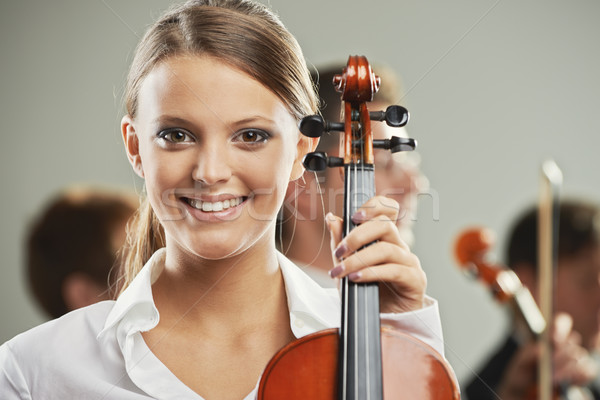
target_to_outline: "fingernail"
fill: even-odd
[[[353,222],[358,223],[365,221],[366,217],[366,213],[362,210],[361,210],[354,213],[351,218]]]
[[[348,275],[348,279],[352,281],[359,280],[362,276],[362,274],[359,270],[358,272],[354,272]]]
[[[330,276],[333,278],[335,278],[342,274],[345,269],[345,268],[342,262],[341,264],[340,264],[329,271]]]
[[[334,254],[337,259],[341,259],[341,258],[347,251],[347,247],[345,243],[343,242],[341,243],[340,243],[336,249]]]
[[[328,230],[331,230],[331,221],[333,221],[333,214],[330,212],[328,212],[325,216],[325,223]]]

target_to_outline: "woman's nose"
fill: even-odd
[[[230,163],[230,158],[225,146],[211,145],[207,145],[199,152],[193,174],[193,179],[197,182],[207,185],[213,185],[222,182],[226,182],[232,175],[232,169]]]

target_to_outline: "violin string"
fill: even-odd
[[[361,139],[362,137],[361,150],[361,161],[362,172],[361,174],[363,182],[361,188],[364,192],[363,196],[366,201],[371,194],[371,187],[372,183],[367,175],[369,173],[366,167],[366,137],[372,133],[367,131],[370,129],[369,116],[366,104],[363,104],[362,116],[366,123],[362,125]],[[371,396],[371,367],[370,363],[371,359],[371,339],[369,335],[368,322],[369,298],[366,286],[363,291],[364,301],[364,316],[363,320],[365,324],[364,328],[365,334],[366,351],[365,358],[366,362],[367,388],[367,395],[370,400]]]
[[[357,358],[359,354],[358,347],[358,322],[357,315],[358,303],[357,305],[358,297],[358,288],[355,283],[351,285],[353,293],[353,324],[354,352],[354,395],[356,399],[358,392],[358,383],[359,375]],[[356,157],[354,157],[355,147],[354,149],[355,129],[355,125],[351,121],[351,140],[350,147],[352,155],[350,162],[352,166],[351,185],[350,197],[352,206],[349,210],[348,221],[349,228],[352,225],[351,218],[355,211],[357,204],[356,192],[357,188],[357,170]],[[352,111],[350,114],[352,121]]]
[[[360,156],[356,164],[358,169],[360,185],[357,192],[359,195],[356,203],[356,210],[363,204],[359,204],[364,200],[366,187],[365,186],[364,152],[365,136],[363,121],[363,109],[365,105],[359,105],[358,116],[357,137],[359,145],[359,152]],[[363,318],[363,324],[360,328],[363,334],[365,347],[361,351],[361,355],[368,363],[368,354],[369,352],[368,339],[366,335],[366,320]],[[359,301],[362,306],[366,308],[366,294],[365,287],[361,287],[364,290],[360,290],[360,297]],[[368,389],[368,364],[365,372],[366,378],[367,389]],[[367,396],[369,396],[369,391],[366,390]],[[357,314],[359,310],[357,306]],[[358,285],[356,285],[358,290]]]
[[[343,344],[342,383],[341,387],[342,393],[341,399],[346,399],[348,364],[348,328],[349,330],[348,321],[348,307],[349,303],[348,298],[349,292],[348,277],[342,278],[343,310],[344,314],[343,319],[344,326],[342,327],[343,331]],[[344,197],[345,205],[344,209],[348,211],[350,206],[349,187],[349,181],[346,175],[345,184],[345,192]],[[344,227],[344,235],[346,235],[348,231],[348,216],[345,214]],[[348,121],[344,114],[344,118],[348,124]],[[346,134],[343,140],[347,140]],[[349,169],[345,172],[348,173]]]
[[[344,308],[344,334],[343,341],[344,339],[343,350],[344,354],[343,359],[342,387],[343,393],[342,399],[346,399],[347,378],[348,368],[348,306],[347,308],[348,300],[348,281],[347,277],[343,277],[343,282],[344,304],[346,305]]]

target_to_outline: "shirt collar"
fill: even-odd
[[[319,285],[295,264],[278,251],[278,260],[283,277],[286,289],[291,326],[293,332],[296,337],[300,337],[319,330],[335,327],[339,327],[340,321],[340,310],[339,293],[337,289],[333,288],[324,288]]]
[[[151,329],[158,324],[159,314],[154,302],[152,294],[152,285],[156,280],[164,268],[166,249],[162,248],[155,252],[129,285],[117,299],[113,308],[107,317],[103,330],[99,333],[98,337],[102,336],[105,332],[113,328],[121,321],[126,321],[128,330],[135,327],[140,331],[146,331]]]

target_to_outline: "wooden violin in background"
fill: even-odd
[[[488,261],[489,253],[495,243],[495,235],[491,230],[480,227],[474,227],[465,230],[458,235],[454,245],[454,257],[459,267],[464,272],[471,277],[477,278],[481,283],[489,289],[495,300],[502,304],[511,305],[517,315],[525,324],[533,341],[540,338],[547,325],[545,320],[530,291],[521,282],[515,272],[505,266]],[[533,400],[549,400],[539,396],[532,387],[528,399]]]
[[[265,369],[259,385],[258,399],[363,400],[399,399],[414,400],[440,399],[449,400],[460,398],[454,375],[443,357],[428,345],[407,334],[380,326],[378,283],[355,283],[344,277],[341,281],[342,311],[340,329],[329,329],[305,336],[287,345],[274,356]],[[412,139],[394,137],[384,140],[373,140],[370,120],[383,121],[394,127],[404,126],[408,121],[408,111],[400,106],[389,106],[386,111],[369,112],[366,105],[380,87],[380,80],[373,72],[366,58],[361,56],[351,56],[342,74],[335,77],[333,83],[342,96],[344,104],[344,122],[327,122],[317,115],[305,117],[300,124],[300,130],[305,136],[318,137],[328,131],[343,131],[341,146],[344,157],[329,157],[323,152],[308,153],[303,163],[309,171],[323,170],[328,167],[343,167],[345,180],[344,203],[344,235],[354,228],[350,216],[375,194],[373,148],[380,148],[395,151],[413,150],[417,143]]]
[[[471,228],[462,232],[456,239],[454,250],[455,259],[460,268],[471,275],[476,277],[489,288],[495,299],[501,303],[512,303],[527,327],[530,334],[534,337],[540,336],[546,328],[546,322],[530,291],[522,284],[515,272],[507,267],[487,261],[488,255],[494,244],[494,233],[488,229],[482,228]]]

